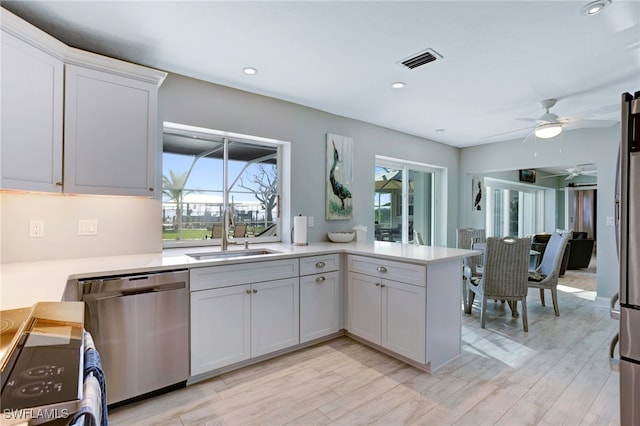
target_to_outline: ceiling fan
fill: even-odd
[[[588,176],[592,176],[597,175],[598,171],[596,170],[586,170],[581,166],[588,166],[593,164],[579,164],[574,167],[566,168],[566,172],[557,174],[553,174],[540,177],[543,178],[548,178],[562,176],[566,176],[564,180],[569,180],[582,175]]]
[[[492,138],[522,131],[529,130],[527,136],[523,139],[523,143],[533,136],[544,139],[552,138],[560,134],[564,129],[608,127],[614,125],[617,121],[609,120],[601,120],[585,119],[578,116],[563,116],[561,117],[549,110],[556,105],[557,99],[556,98],[545,99],[540,102],[540,106],[546,111],[537,118],[519,118],[516,120],[535,123],[527,127],[501,133],[490,136],[482,139]]]

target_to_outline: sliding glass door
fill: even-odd
[[[540,230],[544,229],[544,194],[542,190],[534,189],[529,187],[519,186],[487,178],[485,181],[487,198],[486,203],[487,207],[486,228],[488,237],[522,237],[533,234]]]
[[[381,241],[400,242],[404,243],[413,242],[415,237],[421,239],[423,244],[435,245],[436,202],[438,171],[428,166],[396,160],[377,158],[374,179],[375,183],[374,206],[375,228],[375,239]]]

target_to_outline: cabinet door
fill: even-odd
[[[55,192],[61,192],[62,172],[63,102],[64,65],[61,61],[3,31],[2,36],[1,61],[1,163],[0,168],[2,172],[0,188],[9,189]]]
[[[95,194],[154,196],[155,169],[156,157],[159,147],[157,136],[157,88],[154,84],[68,64],[65,71],[65,111],[64,192]]]
[[[426,292],[424,287],[416,286],[387,280],[383,280],[381,285],[382,289],[382,341],[381,345],[399,354],[424,364],[425,362],[426,345],[425,340],[426,312]]]
[[[250,358],[251,331],[250,326],[250,312],[251,298],[250,285],[236,286],[195,292],[191,292],[191,376],[200,374]]]
[[[299,277],[253,284],[251,296],[251,356],[254,357],[299,344]]]
[[[356,273],[350,272],[348,276],[348,313],[349,317],[348,326],[348,331],[373,343],[381,344],[381,306],[380,279]]]
[[[302,343],[335,333],[339,330],[339,299],[340,289],[338,272],[328,272],[328,273],[306,276],[300,278],[300,342]]]

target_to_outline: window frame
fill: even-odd
[[[447,179],[448,169],[444,167],[386,156],[376,155],[374,165],[374,176],[375,174],[375,168],[394,168],[402,171],[402,180],[403,184],[401,196],[402,213],[402,229],[403,229],[401,242],[405,244],[414,238],[412,235],[408,235],[409,223],[409,187],[403,183],[409,181],[409,169],[420,172],[433,174],[431,215],[430,216],[431,237],[430,241],[425,241],[426,245],[446,247],[446,240],[447,218],[446,210],[447,200]],[[374,186],[374,197],[376,193]],[[375,211],[375,204],[372,210]]]
[[[172,132],[179,132],[191,136],[203,135],[210,138],[220,138],[222,142],[225,138],[231,141],[272,147],[276,149],[277,173],[277,193],[276,212],[273,220],[276,225],[276,236],[234,238],[239,244],[247,241],[251,244],[255,243],[278,242],[283,241],[283,230],[286,225],[283,221],[283,217],[290,211],[290,155],[291,146],[290,142],[263,137],[243,134],[165,121],[163,121],[162,133],[168,130]],[[185,240],[166,240],[161,238],[163,248],[221,246],[221,239]],[[224,183],[236,183],[238,176],[228,176],[229,167],[224,163],[230,161],[226,151],[222,159],[223,163],[222,170],[223,174],[223,208],[227,207],[230,203],[229,199],[234,189],[225,188]],[[162,165],[165,152],[163,145],[160,155],[160,177],[164,173]],[[164,187],[160,184],[161,188],[160,195],[161,207],[164,199]],[[225,148],[228,144],[223,142]]]
[[[483,190],[486,195],[486,209],[485,224],[487,237],[495,235],[495,222],[493,218],[495,213],[493,207],[494,189],[498,189],[511,192],[518,192],[519,206],[524,204],[524,194],[529,194],[533,195],[535,203],[532,210],[526,211],[527,209],[518,208],[518,239],[545,229],[545,189],[534,185],[517,183],[494,178],[486,177],[484,180],[484,186]],[[509,204],[507,199],[510,193],[505,193],[502,205],[503,217],[508,217]],[[527,227],[523,220],[528,216],[532,216],[533,222],[528,225],[532,227],[531,232],[526,231]],[[502,228],[502,236],[508,235],[508,220],[504,220]]]

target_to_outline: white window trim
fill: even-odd
[[[540,187],[528,184],[524,184],[498,179],[486,177],[484,182],[486,197],[487,213],[485,223],[487,235],[493,235],[493,221],[489,213],[489,209],[493,201],[493,195],[489,188],[495,188],[505,190],[531,193],[535,195],[536,208],[534,230],[544,230],[545,218],[544,200],[545,188]],[[509,200],[506,192],[503,207],[503,217],[508,218]],[[509,225],[508,220],[504,220],[502,235],[508,235],[509,229]],[[523,232],[521,217],[519,217],[518,232],[521,237]],[[519,215],[524,215],[523,211],[519,211]],[[522,198],[522,193],[519,197]]]
[[[431,219],[432,239],[424,242],[428,245],[446,247],[447,211],[447,181],[448,169],[444,167],[391,157],[375,155],[375,167],[391,167],[402,171],[403,175],[403,182],[408,181],[408,171],[411,169],[422,172],[433,173],[434,178],[433,185],[433,203]],[[403,185],[402,196],[402,226],[403,230],[408,229],[408,212],[409,200],[408,187]],[[403,231],[402,243],[408,243],[408,239],[414,237],[406,235]]]
[[[277,148],[278,166],[277,172],[278,186],[278,210],[280,214],[276,217],[277,229],[277,236],[271,237],[249,238],[236,239],[240,242],[247,240],[251,243],[258,243],[288,241],[284,229],[289,229],[291,225],[290,189],[291,179],[291,143],[287,141],[206,128],[164,121],[162,130],[176,130],[196,136],[200,134],[208,134],[216,137],[232,139],[238,141],[272,146]],[[194,240],[172,241],[163,240],[163,248],[219,246],[221,241],[212,240]],[[159,169],[161,183],[162,169],[161,163]],[[162,158],[162,151],[160,157]]]

